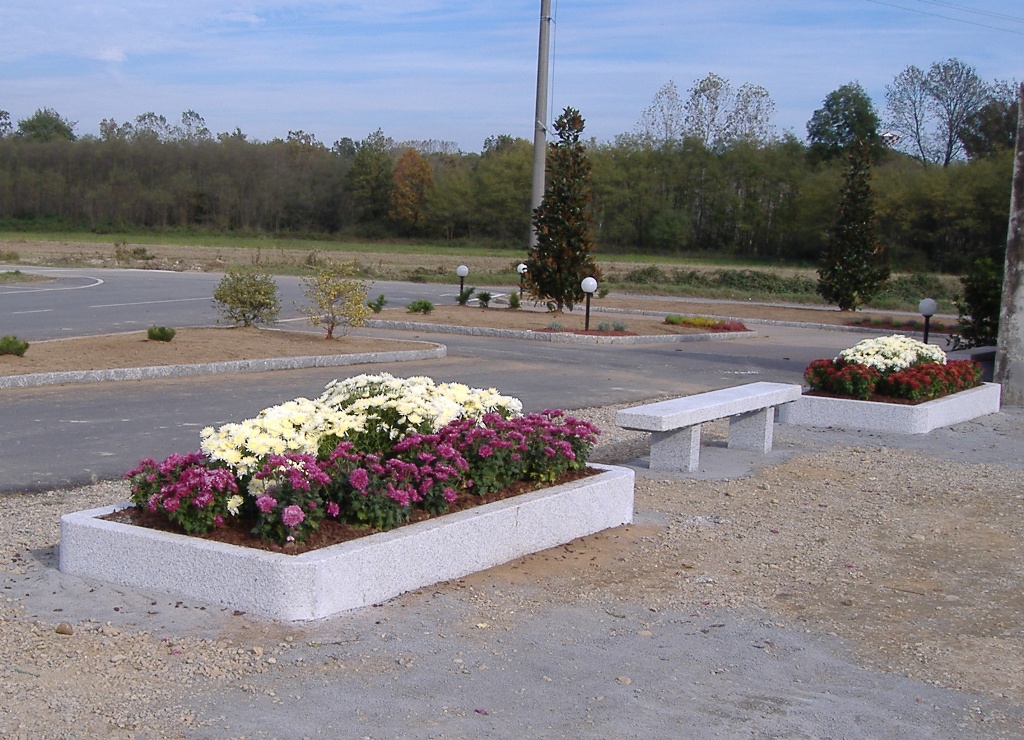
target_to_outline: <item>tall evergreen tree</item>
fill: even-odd
[[[875,218],[870,181],[870,147],[864,140],[858,140],[851,148],[848,167],[841,196],[837,220],[831,230],[818,272],[819,276],[817,291],[827,302],[837,305],[842,311],[855,310],[869,301],[881,288],[889,277],[890,271],[881,245],[875,235]]]
[[[526,262],[529,289],[536,298],[553,302],[558,310],[570,308],[585,297],[580,284],[584,277],[601,278],[593,253],[594,247],[591,230],[592,215],[590,210],[591,194],[589,182],[591,166],[580,138],[586,122],[577,110],[567,107],[553,125],[559,140],[550,144],[548,150],[545,194],[539,207],[534,210],[533,221],[538,243],[532,248]]]

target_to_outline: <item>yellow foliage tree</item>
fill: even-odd
[[[303,293],[310,304],[298,308],[308,317],[314,326],[323,326],[326,330],[326,340],[332,339],[336,330],[345,335],[350,328],[363,326],[371,311],[367,304],[368,283],[356,277],[358,273],[355,263],[327,261],[313,275],[303,279]]]
[[[414,149],[408,148],[396,162],[393,173],[393,185],[390,196],[389,216],[396,223],[412,232],[420,230],[425,222],[427,200],[433,185],[433,175],[431,165]]]

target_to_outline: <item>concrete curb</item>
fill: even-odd
[[[217,374],[253,373],[270,371],[325,367],[336,367],[363,364],[393,362],[403,362],[443,358],[447,356],[447,347],[436,343],[431,349],[401,351],[242,360],[199,364],[155,366],[88,371],[73,371],[49,373],[38,373],[0,377],[0,389],[33,387],[50,385],[158,379]]]
[[[273,553],[103,520],[99,518],[125,505],[108,506],[61,516],[60,572],[143,590],[181,595],[210,604],[222,604],[273,619],[303,621],[325,618],[353,608],[372,605],[421,587],[473,573],[610,528],[633,522],[635,472],[625,467],[592,465],[600,474],[298,555]]]
[[[600,336],[575,334],[571,332],[549,332],[526,330],[499,329],[418,322],[404,322],[380,320],[368,320],[365,325],[370,328],[452,334],[472,336],[507,338],[570,344],[623,344],[628,345],[704,341],[723,341],[734,339],[757,337],[757,332],[720,332],[700,334],[689,334],[646,336]]]

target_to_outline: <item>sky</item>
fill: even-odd
[[[251,139],[265,141],[304,130],[329,146],[344,136],[359,141],[377,129],[397,141],[434,139],[454,142],[464,151],[480,151],[486,137],[502,134],[533,138],[541,2],[537,0],[230,0],[51,0],[4,0],[0,13],[0,105],[14,123],[45,107],[76,123],[77,135],[98,134],[100,120],[130,121],[150,111],[177,123],[183,111],[196,110],[215,134],[239,129]],[[828,93],[851,81],[860,82],[884,118],[885,86],[909,64],[924,68],[954,57],[974,67],[983,80],[1024,80],[1024,7],[1019,0],[702,0],[553,0],[551,120],[567,105],[579,109],[588,123],[583,136],[604,142],[633,129],[659,89],[672,80],[681,94],[712,71],[737,88],[745,82],[765,87],[776,104],[776,129],[806,138],[806,123]]]

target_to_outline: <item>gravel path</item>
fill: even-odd
[[[1024,462],[1019,454],[1024,415],[1017,409],[913,438],[776,426],[774,452],[764,457],[724,449],[724,425],[707,429],[700,475],[653,474],[643,464],[645,436],[615,429],[613,407],[577,411],[607,430],[593,459],[637,466],[636,522],[469,577],[427,588],[381,605],[312,624],[278,624],[215,607],[83,581],[55,571],[60,514],[125,499],[125,487],[116,481],[78,490],[6,497],[0,516],[0,736],[17,738],[524,737],[1019,737],[1024,735],[1024,640],[1020,560],[1024,529]]]

